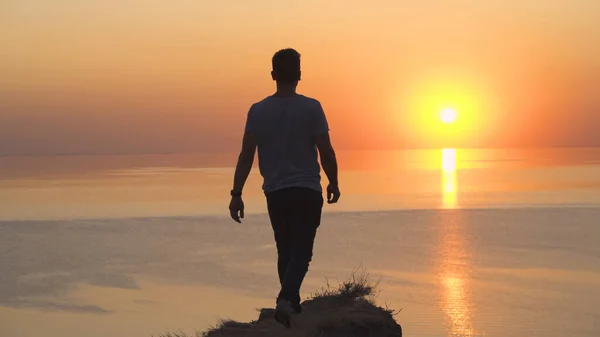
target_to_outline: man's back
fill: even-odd
[[[328,124],[322,106],[317,100],[298,94],[285,97],[270,96],[252,106],[249,112],[245,130],[254,134],[257,144],[260,172],[264,179],[263,189],[266,193],[289,187],[307,187],[321,192],[320,175],[320,169],[317,150],[314,138],[328,132]]]

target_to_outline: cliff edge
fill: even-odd
[[[375,286],[370,284],[366,276],[358,278],[353,276],[349,281],[343,282],[333,289],[329,286],[314,294],[307,300],[302,303],[303,312],[293,316],[293,327],[288,329],[279,324],[273,319],[274,309],[270,308],[259,309],[259,316],[257,320],[246,323],[231,321],[223,321],[217,326],[202,333],[197,333],[197,337],[276,337],[280,336],[327,337],[402,337],[402,328],[393,318],[400,312],[395,310],[377,306],[374,301]],[[161,337],[186,337],[186,334],[168,334]]]

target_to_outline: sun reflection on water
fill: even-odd
[[[471,320],[470,299],[468,285],[465,275],[455,272],[447,272],[441,275],[442,291],[443,296],[442,303],[442,308],[448,320],[451,336],[458,336],[471,337],[476,335],[472,326]]]
[[[466,240],[460,213],[449,213],[444,216],[444,221],[439,228],[441,233],[440,251],[441,263],[439,272],[440,292],[440,306],[446,317],[448,324],[449,336],[476,336],[472,323],[471,302],[469,286],[470,280],[469,274],[470,266],[470,254]],[[443,207],[447,209],[457,209],[457,160],[456,149],[442,149],[442,199]]]
[[[453,209],[457,207],[457,190],[456,167],[457,158],[456,155],[456,149],[443,149],[442,152],[442,199],[443,208]]]

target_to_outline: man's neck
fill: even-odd
[[[277,89],[274,95],[274,96],[279,97],[287,97],[294,96],[298,93],[296,93],[296,89],[297,85],[295,84],[277,84]]]

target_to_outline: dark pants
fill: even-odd
[[[281,290],[277,298],[300,303],[300,289],[313,255],[313,246],[317,230],[320,224],[324,199],[320,192],[306,188],[293,187],[266,193],[268,211],[275,238],[278,256],[278,273],[281,286]]]

